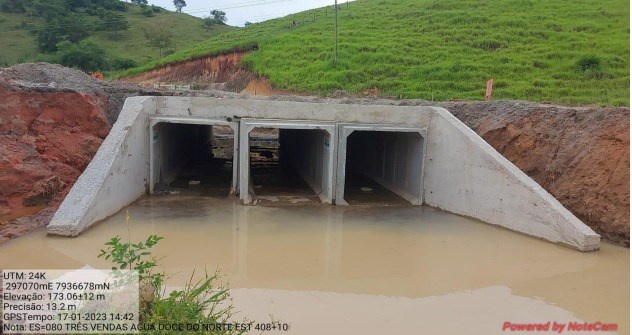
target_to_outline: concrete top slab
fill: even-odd
[[[192,97],[156,97],[156,110],[154,114],[162,115],[223,118],[232,118],[281,119],[344,122],[349,123],[369,123],[414,126],[427,126],[439,107],[366,105],[346,104],[329,104],[305,102],[265,100],[256,100]]]

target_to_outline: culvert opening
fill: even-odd
[[[221,125],[166,123],[162,122],[153,127],[156,134],[152,140],[156,154],[152,162],[155,176],[154,194],[180,194],[217,197],[225,197],[229,195],[233,187],[234,133],[230,126]]]
[[[330,139],[326,131],[318,129],[284,129],[265,127],[256,127],[249,134],[250,191],[256,200],[282,204],[298,204],[323,203],[324,185],[328,173],[323,171],[327,168],[329,158],[328,147]]]
[[[409,204],[420,205],[422,200],[423,156],[423,137],[417,132],[385,131],[365,131],[355,130],[348,135],[346,144],[345,169],[343,180],[338,182],[344,182],[344,198],[341,202],[346,202],[350,204],[368,204],[377,205],[400,204]]]

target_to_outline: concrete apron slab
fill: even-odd
[[[312,145],[306,146],[304,151],[295,153],[298,155],[312,156],[305,159],[301,157],[295,157],[296,160],[308,162],[300,166],[297,166],[297,170],[319,197],[323,203],[332,204],[334,199],[336,150],[336,124],[332,122],[305,120],[254,119],[241,119],[239,134],[239,178],[240,182],[239,189],[240,198],[244,204],[251,204],[253,199],[253,191],[250,170],[250,132],[256,128],[275,128],[281,130],[321,130],[326,132],[326,136],[312,132],[300,134],[295,140],[304,140],[301,142],[316,142],[316,148]]]
[[[422,136],[425,155],[419,167],[423,177],[420,183],[421,198],[413,193],[407,196],[411,202],[425,204],[550,241],[585,251],[598,249],[600,237],[565,208],[544,189],[496,151],[474,132],[443,108],[418,106],[366,105],[285,101],[251,98],[165,97],[134,97],[127,99],[118,119],[92,161],[75,183],[55,214],[48,227],[48,233],[66,236],[76,236],[91,225],[113,214],[142,195],[150,192],[153,172],[150,163],[152,118],[155,122],[161,117],[174,122],[216,122],[239,123],[239,173],[237,177],[237,186],[245,203],[250,203],[247,160],[248,154],[248,132],[257,125],[268,126],[272,124],[290,129],[322,129],[330,139],[325,172],[329,174],[321,185],[323,202],[336,201],[339,193],[344,201],[344,189],[340,191],[336,176],[344,173],[336,156],[338,145],[347,142],[339,140],[338,127],[346,126],[349,131],[354,127],[381,126],[413,130]]]

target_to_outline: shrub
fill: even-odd
[[[212,17],[204,17],[203,20],[203,25],[208,28],[211,28],[217,25],[219,25],[223,23],[223,22],[216,19]]]
[[[110,67],[114,70],[124,70],[136,67],[138,66],[138,63],[132,59],[119,57],[114,57],[110,62]]]
[[[102,50],[92,39],[88,38],[77,43],[73,43],[69,41],[64,41],[57,44],[57,51],[54,57],[55,62],[70,67],[78,68],[86,72],[91,72],[107,68],[106,67],[106,61],[103,48]]]
[[[149,8],[142,10],[141,14],[146,17],[153,17],[155,15],[153,10],[152,10]]]
[[[166,274],[155,270],[159,260],[151,252],[151,248],[164,238],[151,234],[146,240],[137,243],[125,242],[118,236],[112,238],[105,243],[106,249],[102,249],[97,257],[109,260],[114,264],[113,269],[124,269],[135,270],[139,272],[141,306],[140,321],[149,329],[153,328],[158,329],[160,324],[197,324],[204,325],[226,323],[233,314],[231,305],[226,301],[229,297],[228,289],[220,282],[220,275],[218,271],[211,275],[206,273],[203,279],[193,282],[193,274],[182,290],[176,290],[165,296],[165,288],[163,282]],[[200,333],[211,334],[240,334],[236,329],[218,329],[210,331],[200,331]],[[130,216],[125,216],[127,222]],[[150,331],[146,333],[156,333]]]
[[[109,10],[119,11],[124,12],[128,10],[128,9],[124,2],[120,1],[110,1],[112,2],[107,2],[103,7]]]
[[[578,72],[599,71],[601,70],[601,59],[597,56],[593,55],[589,55],[587,56],[583,56],[578,59],[576,63],[576,69]]]
[[[33,26],[26,21],[27,20],[22,20],[19,25],[16,25],[15,28],[18,29],[28,29],[32,27]]]
[[[22,13],[26,12],[26,9],[22,0],[4,0],[0,5],[0,9],[2,12],[11,13]]]
[[[41,52],[51,52],[57,50],[57,44],[63,41],[78,42],[90,35],[88,28],[89,26],[86,21],[81,15],[75,13],[71,13],[66,15],[54,15],[46,25],[46,29],[40,29],[36,31],[38,46]]]

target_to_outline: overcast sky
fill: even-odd
[[[235,0],[231,1],[227,0],[218,0],[214,1],[204,0],[186,0],[187,6],[183,8],[183,12],[199,17],[208,16],[211,10],[218,9],[226,12],[227,24],[235,26],[242,26],[247,21],[254,23],[263,21],[310,9],[321,7],[328,5],[333,5],[334,0]],[[154,4],[174,11],[173,0],[149,0],[149,4]],[[339,0],[339,3],[343,3],[347,0]]]

